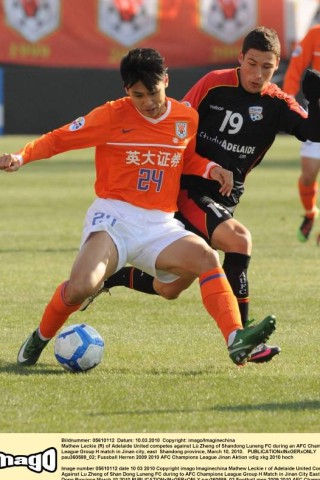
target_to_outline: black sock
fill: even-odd
[[[155,291],[153,287],[153,277],[150,275],[140,270],[133,267],[124,267],[121,269],[106,280],[105,279],[104,286],[106,288],[111,288],[117,286],[124,286],[131,289],[145,293],[149,294],[158,295]]]
[[[247,255],[238,253],[226,253],[224,259],[223,268],[225,272],[232,289],[238,301],[241,318],[244,327],[248,320],[249,310],[249,288],[247,276],[247,272],[251,257]]]

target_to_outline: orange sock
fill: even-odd
[[[199,280],[202,298],[204,304],[209,314],[214,318],[227,343],[230,332],[243,328],[238,304],[236,298],[233,293],[224,271],[220,266],[201,275],[200,274]]]
[[[302,183],[300,177],[299,179],[298,186],[300,198],[302,204],[305,210],[306,217],[310,218],[314,218],[316,216],[317,212],[316,204],[317,200],[318,183],[316,181],[311,185],[307,186]]]
[[[43,314],[42,319],[40,323],[39,329],[40,333],[43,337],[48,339],[54,337],[57,332],[65,322],[68,318],[74,311],[78,310],[81,304],[74,305],[67,304],[64,298],[64,290],[68,282],[64,282],[58,286],[52,298],[48,304]]]

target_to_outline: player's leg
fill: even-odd
[[[216,322],[224,337],[228,346],[230,358],[237,364],[244,364],[255,347],[266,340],[275,328],[275,318],[271,315],[257,325],[243,328],[237,301],[219,261],[218,254],[199,237],[194,234],[175,241],[164,249],[158,256],[156,262],[156,268],[181,276],[185,273],[195,275],[199,278],[200,289],[203,303],[207,311]]]
[[[248,229],[239,222],[233,218],[232,213],[208,197],[203,197],[196,194],[192,196],[182,191],[179,197],[180,219],[186,226],[187,229],[191,230],[209,241],[212,248],[225,252],[223,267],[234,294],[237,298],[243,326],[247,325],[249,318],[249,296],[248,269],[251,257],[252,247],[252,242],[251,235]],[[261,363],[269,361],[281,351],[280,347],[261,344],[256,350],[251,353],[250,361],[256,363]]]
[[[317,178],[320,167],[320,143],[308,142],[302,143],[301,152],[301,174],[298,181],[298,188],[300,201],[304,209],[304,213],[303,220],[297,232],[297,237],[299,241],[303,242],[307,241],[310,235],[314,222],[318,215],[317,201],[318,183]]]
[[[76,259],[72,268],[69,280],[59,285],[45,309],[39,327],[28,338],[22,346],[18,354],[18,363],[22,365],[32,365],[36,363],[43,349],[49,341],[57,332],[67,320],[71,314],[79,309],[84,299],[93,294],[100,286],[106,275],[111,275],[116,269],[118,262],[118,250],[111,237],[104,231],[99,231],[91,234],[82,247]]]
[[[223,267],[235,295],[238,301],[243,326],[247,325],[249,321],[249,286],[247,273],[251,257],[252,247],[251,235],[248,229],[235,219],[232,218],[218,225],[212,234],[211,243],[216,248],[225,252]],[[262,363],[270,361],[275,355],[279,354],[281,350],[279,346],[262,344],[253,350],[249,361],[255,363]]]
[[[169,300],[177,298],[181,292],[189,287],[194,280],[193,276],[181,278],[169,284],[163,283],[143,271],[132,266],[124,267],[110,277],[106,279],[102,288],[97,294],[90,297],[83,303],[81,310],[84,311],[100,293],[107,292],[112,288],[118,286],[123,286],[138,291],[149,294],[160,295]],[[210,220],[209,233],[207,229],[206,220],[207,215],[211,220],[213,212],[208,202],[204,202],[204,205],[195,203],[191,198],[189,198],[185,191],[181,191],[179,197],[179,206],[186,217],[179,212],[175,215],[181,222],[185,224],[186,229],[199,235],[210,243],[211,232],[218,224],[226,219],[231,218],[231,214],[222,207],[215,208],[216,213],[214,223]]]
[[[211,245],[216,249],[226,252],[223,267],[235,295],[238,301],[243,325],[248,320],[249,290],[247,276],[247,271],[251,256],[251,237],[250,233],[247,229],[234,219],[230,219],[218,224],[211,236]],[[169,284],[165,284],[155,279],[150,275],[132,266],[127,266],[118,271],[109,278],[105,280],[102,291],[108,291],[112,288],[118,286],[124,286],[147,294],[160,295],[167,299],[176,299],[182,291],[188,288],[194,279],[181,278],[176,281]],[[200,234],[184,217],[180,217],[182,221],[190,231],[195,231]],[[95,295],[85,302],[81,310],[85,310],[95,297]],[[199,211],[199,216],[211,216],[209,211],[208,213]]]
[[[218,224],[211,234],[211,246],[225,253],[223,267],[238,302],[243,325],[245,325],[249,318],[249,294],[248,269],[251,258],[252,248],[252,243],[251,234],[248,229],[234,218],[230,218]]]
[[[229,282],[238,302],[243,326],[248,320],[249,294],[247,275],[252,246],[250,232],[242,225],[232,218],[231,213],[207,197],[196,196],[191,198],[182,191],[179,198],[179,207],[188,218],[188,221],[180,211],[177,216],[185,225],[187,229],[196,233],[209,243],[211,237],[211,246],[226,252],[223,266]],[[167,299],[174,299],[193,282],[193,278],[181,278],[171,283],[163,283],[144,272],[132,266],[123,268],[106,280],[100,292],[107,291],[114,286],[125,286],[141,292],[160,295]],[[281,349],[277,346],[271,346],[261,345],[251,356],[251,361],[259,363],[271,360]],[[85,310],[97,295],[93,295],[85,301],[81,310]]]
[[[123,286],[143,293],[156,295],[157,293],[154,288],[153,283],[154,278],[150,275],[132,266],[126,266],[121,269],[115,273],[110,277],[104,281],[104,286],[103,286],[106,291],[114,287],[119,286]]]
[[[100,289],[95,293],[87,298],[80,307],[80,311],[85,311],[97,297],[103,293],[110,293],[110,289],[120,285],[143,293],[162,296],[164,299],[171,300],[177,299],[181,292],[186,289],[192,284],[196,277],[184,275],[184,278],[180,278],[170,283],[164,283],[155,278],[151,275],[133,266],[125,266],[105,280]]]
[[[223,266],[230,284],[238,301],[243,325],[248,319],[249,293],[247,274],[251,252],[251,236],[249,231],[237,221],[233,219],[228,211],[223,209],[212,209],[207,201],[202,205],[200,200],[196,203],[189,197],[182,209],[187,218],[179,212],[177,216],[185,225],[187,229],[199,235],[209,243],[211,237],[211,247],[226,252]],[[160,295],[167,299],[176,299],[182,291],[188,288],[194,279],[190,278],[181,278],[169,284],[165,284],[155,279],[150,275],[132,266],[126,266],[107,279],[99,293],[107,292],[112,288],[118,286],[124,286],[147,294]],[[93,295],[86,300],[81,308],[82,312],[90,305],[97,295]],[[224,246],[227,241],[229,246]]]
[[[179,212],[178,216],[185,225],[187,229],[196,233],[206,240],[214,249],[219,250],[225,253],[223,268],[238,302],[243,325],[247,322],[248,318],[249,302],[249,289],[247,276],[247,272],[251,256],[252,246],[251,234],[242,224],[233,218],[232,213],[222,206],[206,196],[201,196],[197,194],[193,195],[187,194],[183,190],[179,197]]]

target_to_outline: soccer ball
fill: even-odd
[[[58,335],[55,340],[54,349],[54,353],[57,360],[61,365],[65,369],[72,372],[82,372],[93,368],[101,362],[104,351],[104,340],[94,328],[85,324],[75,324],[64,328]]]

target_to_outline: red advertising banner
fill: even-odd
[[[228,63],[236,61],[243,36],[257,25],[265,25],[276,29],[283,46],[283,57],[288,56],[284,35],[284,2],[280,0],[77,0],[1,0],[0,5],[0,64],[15,64],[54,67],[118,68],[119,60],[129,49],[137,47],[151,47],[160,51],[169,67],[184,67],[208,65],[212,63]]]

